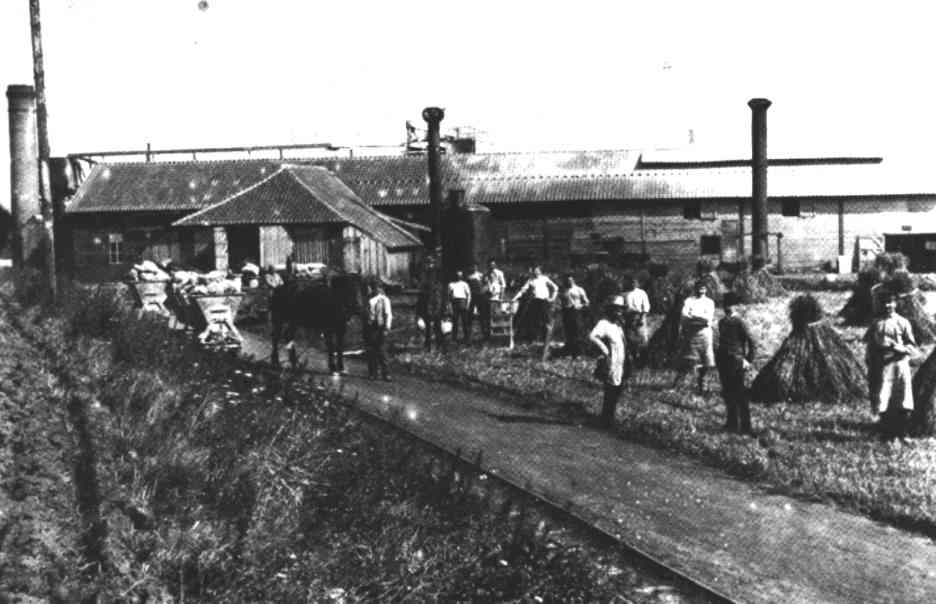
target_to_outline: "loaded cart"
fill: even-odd
[[[132,281],[128,282],[130,289],[134,292],[138,307],[141,312],[155,311],[164,314],[170,314],[165,305],[168,296],[169,288],[169,280],[156,280],[154,281]]]
[[[208,347],[215,348],[238,349],[244,340],[236,327],[234,321],[239,307],[244,296],[239,293],[192,295],[190,299],[200,311],[205,321],[205,329],[197,336],[200,343]]]

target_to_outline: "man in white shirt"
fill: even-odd
[[[560,300],[565,341],[564,352],[573,357],[577,357],[581,352],[580,344],[582,315],[585,308],[590,304],[587,294],[583,288],[575,283],[573,275],[566,275],[564,287],[559,296]]]
[[[715,367],[712,325],[714,321],[715,309],[714,301],[707,296],[707,288],[704,281],[700,279],[696,282],[694,295],[689,297],[684,301],[681,313],[680,335],[682,343],[681,366],[673,384],[674,388],[690,370],[695,369],[697,373],[697,387],[700,395],[704,393],[704,380],[708,370]]]
[[[596,375],[603,383],[603,397],[599,425],[603,427],[612,427],[614,420],[615,412],[626,378],[624,367],[626,356],[626,347],[622,325],[624,300],[622,296],[614,296],[605,307],[605,316],[599,320],[590,333],[589,338],[601,355],[599,362],[603,367],[602,375]]]
[[[646,321],[646,316],[650,311],[650,303],[647,293],[639,287],[639,280],[634,276],[630,281],[630,288],[624,295],[624,317],[625,333],[629,354],[629,362],[635,367],[642,367],[646,365],[647,349],[649,338]]]
[[[378,281],[370,285],[369,289],[367,333],[368,353],[368,370],[370,379],[377,379],[379,370],[382,379],[387,382],[392,381],[389,375],[386,354],[386,340],[392,325],[392,308],[389,298],[384,294],[383,287]]]
[[[535,330],[543,334],[544,346],[542,360],[548,360],[551,331],[553,326],[551,312],[551,306],[557,296],[559,288],[549,277],[543,274],[541,267],[537,265],[533,267],[533,275],[514,297],[513,301],[518,301],[529,290],[532,294],[532,298],[529,302],[529,312]]]
[[[453,320],[452,339],[457,342],[458,338],[459,325],[461,325],[465,343],[470,342],[470,318],[468,312],[471,301],[471,292],[470,287],[464,279],[463,271],[456,271],[455,278],[449,285],[449,299],[452,310]]]
[[[478,315],[482,333],[486,340],[490,332],[490,302],[484,277],[476,263],[471,263],[466,279],[471,293],[470,302],[467,310],[469,323],[469,333],[473,325],[475,313]]]

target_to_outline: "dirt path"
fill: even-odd
[[[621,440],[610,433],[574,425],[556,424],[550,419],[525,412],[495,398],[408,376],[396,376],[393,383],[369,381],[361,361],[351,360],[348,378],[320,377],[327,384],[359,397],[360,406],[407,423],[416,431],[446,445],[473,454],[481,450],[485,465],[492,471],[547,494],[553,501],[566,502],[603,529],[621,536],[624,541],[739,602],[936,602],[936,546],[930,541],[828,506],[767,494],[762,489],[735,480],[691,460]],[[269,344],[262,338],[250,334],[244,352],[259,359],[269,357]],[[321,353],[306,349],[302,354],[313,370],[325,367]]]

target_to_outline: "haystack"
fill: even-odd
[[[843,318],[846,325],[858,326],[869,325],[875,314],[875,309],[873,289],[880,284],[880,273],[876,270],[867,270],[859,272],[857,282],[852,294],[843,308],[839,311],[839,315]]]
[[[743,262],[739,271],[732,281],[732,291],[739,296],[741,303],[745,304],[765,302],[770,298],[784,296],[787,292],[781,283],[764,267],[752,270]]]
[[[919,345],[926,345],[936,342],[936,323],[925,309],[926,298],[915,285],[909,273],[898,270],[884,286],[897,297],[897,313],[907,319],[911,324],[915,341]]]
[[[910,433],[919,436],[936,436],[936,349],[935,349],[924,362],[913,377],[914,410],[910,422]]]
[[[866,398],[868,393],[865,368],[834,328],[824,318],[824,313],[818,301],[810,295],[800,295],[791,301],[789,309],[792,330],[777,352],[758,374],[754,380],[751,389],[752,400],[762,402],[796,402],[819,401],[834,403],[856,398]]]

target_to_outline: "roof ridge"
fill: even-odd
[[[353,197],[352,202],[358,204],[366,211],[371,213],[377,218],[398,231],[408,236],[411,234],[408,231],[390,221],[387,216],[371,207],[365,202],[344,182],[330,171],[326,170],[330,176],[334,178],[344,187],[350,192]],[[375,234],[366,231],[342,211],[331,203],[322,199],[318,200],[325,205],[348,223],[365,232],[373,238],[377,238]],[[318,198],[315,192],[312,188],[288,168],[283,169],[288,173],[303,187]]]
[[[228,203],[239,197],[244,195],[269,181],[276,176],[284,171],[284,167],[279,165],[278,169],[273,172],[268,176],[244,188],[214,204],[209,205],[183,217],[179,220],[189,220]]]

